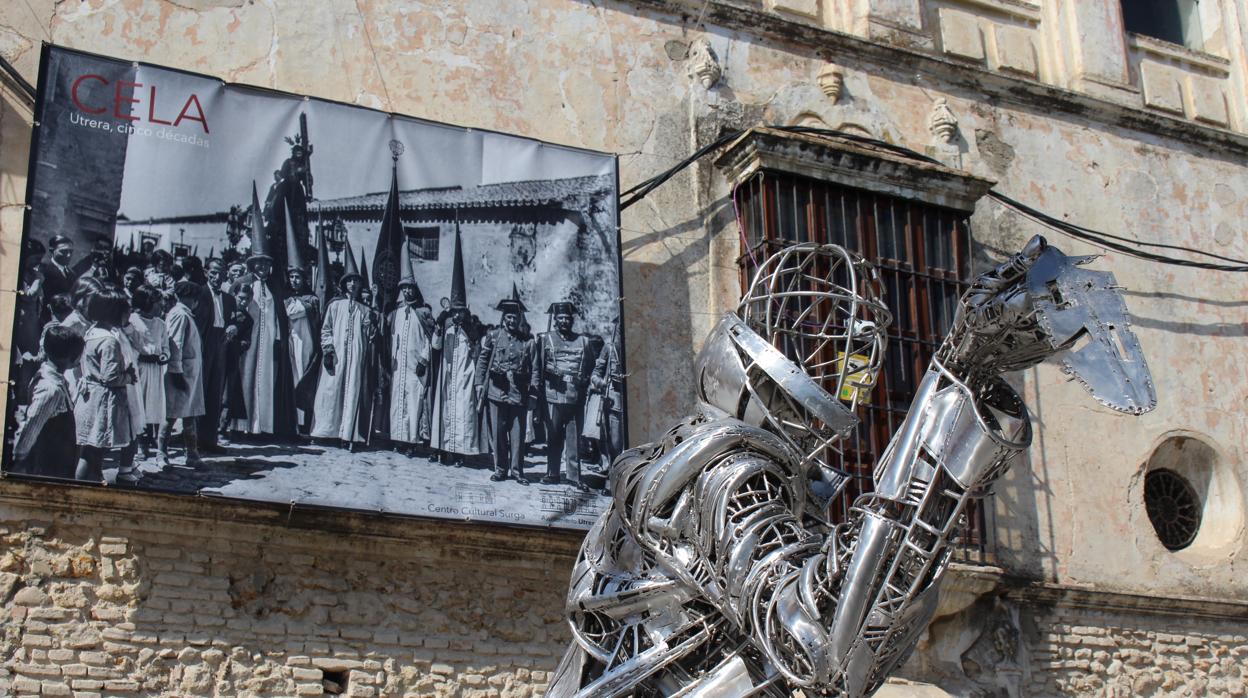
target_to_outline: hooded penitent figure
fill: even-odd
[[[260,213],[258,198],[253,184],[252,211],[252,252],[247,261],[248,273],[237,282],[252,286],[251,302],[245,310],[253,320],[250,342],[242,358],[241,379],[247,418],[235,420],[233,428],[245,433],[293,436],[295,432],[294,379],[289,350],[289,323],[284,302],[286,282],[280,275],[273,276],[278,261],[274,258],[272,244]]]
[[[481,452],[479,433],[478,405],[475,399],[474,379],[477,339],[470,325],[470,314],[466,300],[461,237],[457,228],[455,238],[454,261],[450,302],[450,314],[445,325],[433,339],[433,349],[440,351],[440,364],[433,405],[431,446],[451,456],[473,455]]]
[[[303,260],[302,248],[288,206],[285,210],[285,225],[288,259],[287,277],[290,295],[285,299],[285,308],[289,323],[289,345],[293,375],[296,381],[302,378],[312,362],[316,347],[318,324],[318,309],[315,296],[309,293],[306,283],[306,266]],[[299,414],[299,424],[305,424],[305,415]]]
[[[358,300],[362,284],[362,278],[351,248],[347,245],[344,274],[339,283],[342,294],[327,306],[320,336],[322,354],[321,369],[314,402],[314,411],[311,436],[318,438],[330,438],[348,442],[364,441],[366,436],[358,424],[360,400],[367,397],[364,393],[364,369],[367,352],[373,329],[371,311]]]
[[[433,320],[429,306],[424,301],[407,248],[405,243],[403,249],[403,276],[399,282],[399,305],[390,315],[388,325],[390,329],[389,357],[391,377],[390,396],[390,439],[410,445],[430,439],[427,393],[431,371],[429,365],[432,346]]]

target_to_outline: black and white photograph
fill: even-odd
[[[617,166],[614,156],[222,82],[215,78],[47,46],[44,50],[15,321],[4,464],[5,475],[73,480],[116,487],[407,515],[574,528],[590,526],[606,503],[607,467],[626,442],[625,367],[621,312]]]

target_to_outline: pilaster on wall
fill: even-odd
[[[933,49],[934,45],[931,35],[925,31],[923,19],[923,0],[858,0],[855,4],[853,27],[853,33],[866,38],[897,46],[920,49]]]
[[[1064,50],[1069,71],[1066,87],[1122,104],[1136,105],[1139,101],[1138,91],[1132,84],[1127,56],[1126,37],[1119,0],[1060,0],[1057,4],[1060,24],[1057,40]]]

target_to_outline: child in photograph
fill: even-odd
[[[165,374],[166,420],[160,453],[163,463],[168,464],[168,440],[174,421],[181,420],[185,452],[185,465],[194,467],[202,463],[198,449],[198,417],[205,415],[205,407],[202,376],[202,353],[201,340],[193,315],[200,299],[201,287],[194,282],[183,279],[175,284],[176,303],[165,318],[168,331],[170,352]]]
[[[81,277],[76,281],[72,292],[73,310],[59,323],[84,337],[91,324],[87,314],[88,305],[92,297],[105,286],[97,277]]]
[[[162,301],[160,292],[148,285],[142,285],[133,292],[134,311],[129,319],[138,339],[139,352],[137,369],[139,391],[142,398],[144,421],[143,432],[140,439],[145,457],[150,456],[152,444],[155,443],[166,418],[166,399],[164,383],[165,366],[169,357],[169,340],[166,324],[160,313]],[[165,450],[158,444],[158,450]]]
[[[138,482],[140,474],[135,464],[139,441],[145,425],[145,419],[142,394],[137,379],[140,351],[142,340],[139,329],[130,321],[132,314],[130,300],[128,293],[125,320],[121,326],[112,331],[120,342],[125,363],[136,375],[136,380],[127,384],[125,388],[131,432],[134,436],[130,444],[123,448],[119,455],[120,464],[116,480],[116,484],[134,484]],[[111,286],[125,294],[125,290],[119,287]]]
[[[71,294],[63,293],[54,296],[49,299],[47,303],[48,309],[51,315],[50,323],[61,324],[73,312],[74,308]]]
[[[73,403],[64,372],[78,363],[84,348],[84,340],[70,329],[51,324],[43,333],[41,344],[42,361],[31,389],[31,400],[18,427],[14,447],[14,472],[69,479],[74,477],[77,457]]]
[[[80,448],[75,477],[80,480],[103,482],[102,462],[105,454],[112,449],[125,449],[131,445],[135,436],[133,429],[126,386],[137,381],[136,370],[126,362],[122,343],[116,333],[128,320],[129,304],[124,292],[114,287],[105,287],[90,295],[86,305],[86,319],[93,323],[84,335],[85,345],[79,367],[81,374],[78,381],[74,413],[77,443]]]

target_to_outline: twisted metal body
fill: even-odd
[[[799,687],[808,695],[870,696],[908,655],[933,613],[954,530],[971,499],[983,496],[1032,437],[1024,404],[1000,375],[1080,344],[1065,364],[1101,402],[1125,412],[1144,412],[1155,403],[1147,369],[1110,275],[1076,269],[1085,260],[1069,258],[1037,238],[1010,261],[978,279],[964,298],[953,330],[932,362],[909,412],[874,471],[875,490],[856,499],[848,521],[832,526],[823,514],[828,499],[840,493],[846,477],[829,464],[838,440],[856,425],[852,407],[878,371],[888,318],[870,265],[837,246],[805,244],[782,249],[762,264],[736,314],[727,314],[710,336],[696,363],[700,406],[655,443],[628,450],[611,467],[612,503],[586,537],[573,573],[566,605],[574,639],[555,673],[548,696],[782,696]]]

